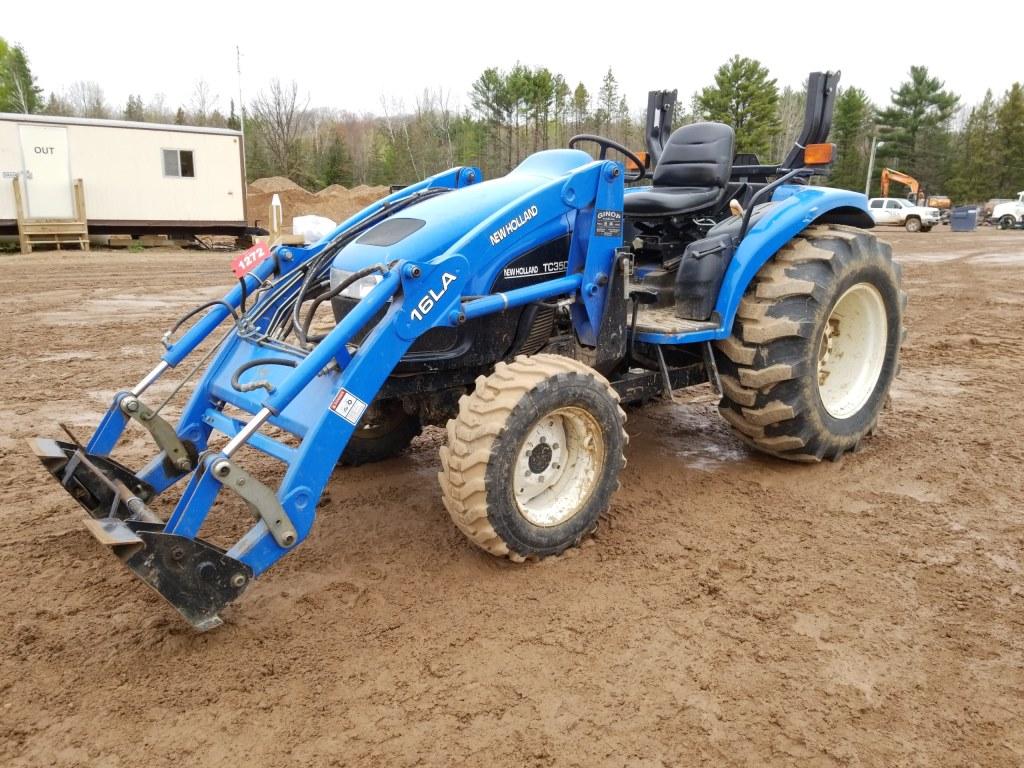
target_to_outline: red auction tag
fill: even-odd
[[[232,270],[236,277],[241,278],[271,256],[270,250],[266,243],[260,242],[236,256],[231,262]]]

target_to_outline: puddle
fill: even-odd
[[[916,252],[900,251],[898,260],[902,263],[910,262],[923,263],[941,263],[956,260],[962,258],[963,254],[956,253],[934,252]]]
[[[635,436],[638,441],[653,438],[650,442],[651,450],[656,446],[666,449],[658,452],[663,456],[669,452],[670,458],[680,460],[687,468],[705,472],[717,471],[725,466],[747,461],[750,455],[748,450],[731,434],[719,415],[714,403],[693,402],[684,404],[647,406],[643,410],[642,420],[636,419],[641,425]]]
[[[966,260],[972,264],[996,265],[1015,264],[1024,264],[1024,246],[1020,251],[1001,253],[995,253],[973,256]]]
[[[965,368],[947,367],[940,370],[918,371],[905,369],[893,383],[891,391],[894,400],[906,404],[928,403],[929,409],[933,410],[941,406],[954,403],[962,398],[967,390],[967,385],[973,378],[972,373]]]
[[[74,311],[55,311],[39,313],[39,320],[49,325],[93,325],[104,322],[117,323],[132,319],[147,318],[154,313],[167,314],[184,310],[201,303],[209,298],[208,292],[191,289],[183,289],[177,291],[162,293],[158,296],[129,294],[118,294],[108,297],[89,299]]]

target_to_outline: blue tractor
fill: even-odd
[[[826,144],[838,74],[817,72],[810,76],[806,124],[788,158],[774,166],[735,154],[734,130],[718,122],[671,127],[674,92],[651,93],[647,126],[648,162],[606,137],[576,136],[567,148],[537,152],[503,177],[485,182],[479,169],[461,166],[401,189],[350,218],[314,246],[274,248],[225,297],[189,312],[165,337],[163,359],[137,385],[118,393],[89,441],[37,439],[31,445],[50,473],[86,509],[89,530],[200,631],[219,625],[222,608],[310,534],[321,493],[339,466],[380,460],[403,450],[425,425],[447,425],[447,445],[441,449],[440,496],[456,525],[481,549],[517,561],[559,554],[591,533],[613,500],[628,438],[622,406],[671,397],[673,390],[707,382],[720,394],[720,413],[743,440],[760,451],[795,461],[833,460],[854,449],[875,427],[899,363],[904,297],[889,246],[873,237],[864,195],[807,183],[828,171],[833,147]],[[144,399],[150,385],[193,355],[205,340],[207,350],[189,374],[201,374],[175,427]],[[241,496],[254,518],[247,532],[225,550],[199,536],[212,506],[224,491]],[[110,456],[130,421],[150,432],[157,451],[147,466],[132,470]],[[272,489],[244,467],[245,447],[285,464],[284,478]],[[151,499],[180,487],[176,503],[157,515]],[[610,149],[628,158],[625,164],[606,157]],[[596,144],[598,158],[574,147]]]

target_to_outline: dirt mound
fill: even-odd
[[[253,225],[267,227],[269,220],[269,208],[275,193],[279,196],[283,208],[285,227],[290,227],[293,217],[312,214],[327,217],[337,222],[344,220],[368,205],[388,194],[388,187],[360,185],[350,190],[339,184],[331,185],[314,194],[288,179],[279,176],[255,180],[247,186],[247,202],[248,222]]]
[[[268,193],[278,193],[287,191],[302,190],[302,187],[289,179],[285,177],[276,176],[258,179],[249,184],[249,192]]]
[[[349,196],[349,189],[342,185],[337,184],[333,184],[315,193],[317,197],[325,198],[330,197],[345,196]]]

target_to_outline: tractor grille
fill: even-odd
[[[533,354],[540,350],[551,338],[554,319],[554,308],[541,306],[536,313],[529,333],[517,353],[522,354]]]

